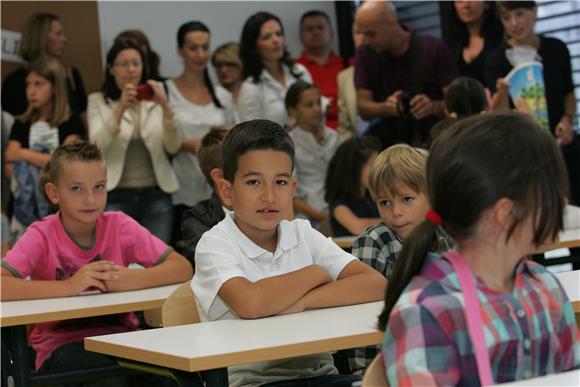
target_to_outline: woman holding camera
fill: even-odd
[[[174,241],[181,240],[180,225],[183,212],[192,207],[200,201],[210,198],[212,191],[201,170],[197,158],[197,152],[201,144],[201,139],[209,130],[213,126],[228,126],[234,123],[231,94],[220,86],[214,86],[209,76],[208,69],[208,63],[210,56],[210,31],[204,24],[198,21],[190,21],[180,26],[177,33],[177,50],[184,63],[184,70],[180,76],[166,82],[169,96],[169,101],[175,113],[176,119],[176,125],[183,139],[180,151],[173,159],[173,165],[180,184],[180,189],[172,195],[172,199],[174,207],[175,224],[173,232]]]
[[[108,52],[106,60],[105,80],[101,92],[90,94],[88,104],[89,132],[91,141],[97,144],[103,153],[107,166],[107,188],[109,192],[107,210],[118,210],[127,213],[159,238],[168,243],[171,235],[173,216],[170,194],[180,188],[167,154],[176,154],[181,146],[181,138],[174,124],[174,113],[169,104],[162,84],[152,80],[147,80],[147,74],[144,68],[144,56],[140,49],[134,42],[126,40],[115,43]]]

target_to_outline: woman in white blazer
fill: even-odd
[[[238,101],[238,111],[241,122],[259,118],[272,120],[284,126],[289,124],[290,119],[285,107],[284,101],[286,93],[290,86],[299,79],[312,84],[311,75],[305,67],[300,64],[294,64],[284,44],[284,32],[282,24],[278,17],[268,12],[258,12],[250,17],[246,22],[243,28],[240,45],[240,56],[243,66],[245,80],[242,84]]]
[[[104,155],[108,170],[107,180],[108,198],[107,210],[117,210],[125,212],[151,231],[155,235],[166,242],[170,242],[173,218],[171,194],[179,189],[179,185],[168,156],[177,153],[181,146],[181,138],[174,124],[174,114],[168,103],[164,88],[160,83],[150,80],[146,81],[147,75],[144,69],[144,56],[139,47],[131,41],[126,40],[115,43],[108,53],[104,84],[101,92],[90,94],[88,103],[89,133],[91,141],[98,145]]]

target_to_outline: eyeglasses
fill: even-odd
[[[136,67],[140,67],[142,66],[142,62],[140,61],[134,60],[136,61],[128,61],[118,62],[114,63],[114,65],[122,68],[128,68],[131,66]]]

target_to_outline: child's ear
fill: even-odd
[[[288,109],[288,113],[290,117],[295,118],[296,118],[297,109],[294,107],[289,107]]]
[[[57,191],[56,186],[55,184],[51,182],[47,182],[44,187],[46,195],[50,201],[53,205],[57,205],[59,203],[59,199]]]
[[[515,207],[515,203],[511,200],[507,198],[501,198],[494,204],[493,210],[497,224],[505,231],[509,230],[512,226],[514,222]]]
[[[210,172],[209,174],[214,186],[217,190],[219,180],[222,179],[223,179],[223,173],[221,169],[217,168],[213,168]]]
[[[223,178],[219,178],[216,185],[219,197],[223,204],[227,207],[231,207],[232,205],[232,183],[222,177]]]

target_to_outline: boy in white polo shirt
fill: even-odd
[[[294,160],[294,146],[286,131],[276,123],[266,120],[254,120],[239,124],[231,130],[225,140],[222,151],[224,179],[219,182],[218,189],[222,202],[235,210],[212,229],[204,234],[197,246],[195,255],[196,269],[192,284],[202,321],[207,321],[236,318],[257,318],[286,313],[300,312],[307,309],[362,303],[383,299],[386,283],[384,277],[343,250],[312,228],[307,220],[283,221],[293,204],[293,195],[296,185],[292,172]],[[338,375],[329,353],[229,368],[230,386],[274,385],[278,382],[285,385],[348,386],[357,378],[351,375]]]

